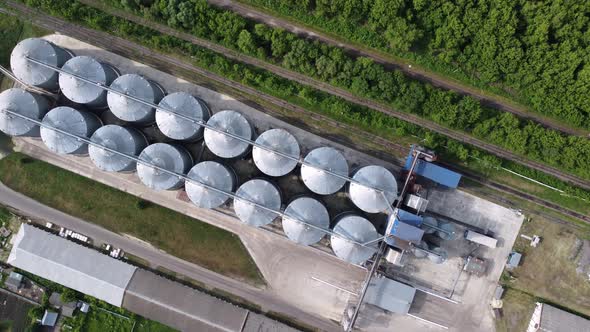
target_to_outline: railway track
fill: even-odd
[[[129,13],[106,6],[98,1],[94,0],[80,0],[80,2],[96,8],[111,15],[117,16],[168,35],[176,37],[213,51],[233,60],[265,69],[287,79],[292,80],[344,99],[350,102],[370,108],[399,119],[419,126],[446,136],[463,143],[469,144],[500,157],[549,174],[557,178],[585,189],[590,190],[590,182],[577,176],[563,172],[556,168],[524,157],[497,146],[476,138],[470,135],[454,130],[418,116],[393,109],[389,106],[369,99],[356,96],[348,91],[328,84],[309,77],[243,54],[211,42],[160,24],[150,21]],[[14,7],[14,2],[6,1],[9,5]]]
[[[26,15],[34,24],[46,29],[64,34],[140,62],[157,69],[188,80],[194,80],[194,74],[201,76],[237,91],[264,101],[279,108],[284,109],[292,113],[297,114],[296,119],[302,116],[310,118],[319,123],[343,130],[350,135],[372,142],[379,146],[381,150],[369,152],[377,157],[397,165],[401,168],[402,162],[386,151],[396,151],[403,155],[407,153],[409,146],[395,143],[378,136],[305,109],[241,84],[187,63],[177,58],[156,52],[150,49],[127,40],[94,30],[76,25],[48,15],[40,15],[34,10],[25,6],[8,2],[20,15]],[[590,217],[502,184],[491,181],[447,163],[445,166],[458,171],[467,178],[493,189],[504,192],[551,209],[577,219],[590,223]],[[341,144],[351,146],[351,141],[335,135],[329,137]],[[273,116],[284,117],[284,113],[268,108],[264,109]],[[352,146],[358,150],[367,151],[367,146]],[[316,134],[327,136],[319,128],[315,128]],[[0,7],[0,12],[11,14],[15,13]],[[250,100],[243,101],[251,104]]]

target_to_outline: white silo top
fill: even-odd
[[[8,89],[0,93],[0,131],[10,136],[39,136],[39,127],[35,124],[27,120],[3,111],[4,110],[9,110],[34,119],[40,121],[48,110],[49,106],[48,102],[44,97],[33,94],[25,90],[17,88]]]
[[[62,93],[70,100],[76,103],[83,104],[87,104],[94,107],[101,107],[105,106],[106,91],[99,87],[83,81],[68,74],[60,73],[59,78],[59,82]],[[95,82],[105,85],[109,85],[117,74],[107,65],[101,63],[89,56],[77,56],[67,61],[62,68],[65,71]]]
[[[318,194],[325,195],[333,194],[342,188],[346,182],[346,180],[327,173],[321,170],[326,170],[348,177],[349,173],[349,168],[346,160],[342,154],[336,149],[329,147],[322,147],[311,150],[304,159],[304,162],[316,167],[311,167],[304,164],[301,167],[301,176],[304,183],[310,190]]]
[[[184,175],[188,171],[192,164],[192,160],[189,153],[183,148],[177,146],[164,143],[156,143],[148,146],[140,154],[139,159],[146,162],[150,165],[154,165],[166,170]],[[170,190],[179,188],[183,184],[184,179],[155,168],[149,166],[142,163],[138,163],[137,168],[137,173],[142,183],[151,188],[157,190]]]
[[[259,179],[253,179],[241,185],[236,192],[236,196],[240,197],[259,204],[265,207],[275,210],[279,210],[281,206],[281,196],[279,190],[270,181]],[[238,199],[234,199],[234,210],[239,219],[243,222],[252,226],[259,227],[270,223],[275,220],[278,215],[272,212],[262,209],[243,200]]]
[[[202,137],[203,130],[202,126],[165,111],[158,109],[156,111],[156,122],[161,132],[168,137],[177,140],[189,140]],[[159,106],[196,120],[202,120],[206,122],[210,116],[210,112],[206,105],[201,101],[189,94],[184,92],[178,92],[167,95],[160,101]]]
[[[269,148],[275,151],[281,152],[297,159],[294,160],[284,157],[274,153],[255,146],[252,153],[254,162],[258,168],[264,173],[270,176],[282,176],[287,174],[293,170],[297,165],[300,157],[300,148],[298,143],[294,136],[285,130],[281,129],[272,129],[264,132],[256,139],[256,143]]]
[[[49,42],[43,39],[37,38],[31,38],[20,41],[13,50],[11,54],[10,62],[12,71],[17,78],[27,84],[54,91],[59,88],[58,81],[58,73],[51,69],[27,60],[27,56],[31,58],[56,67],[61,67],[71,56],[68,52]]]
[[[143,134],[135,129],[114,125],[106,125],[95,131],[91,138],[91,141],[107,148],[123,153],[137,157],[147,145],[147,141]],[[135,171],[136,167],[136,162],[129,158],[106,150],[98,146],[89,146],[89,155],[94,164],[101,170],[111,172],[124,172]]]
[[[107,95],[108,106],[114,115],[123,121],[134,122],[153,122],[155,118],[155,109],[149,106],[113,92],[109,91]],[[127,74],[121,76],[114,80],[110,86],[114,90],[121,92],[152,104],[158,104],[163,97],[163,93],[160,89],[145,78],[136,74]]]
[[[360,216],[350,214],[342,217],[338,221],[333,231],[340,236],[331,235],[331,246],[336,256],[352,264],[362,264],[374,254],[377,250],[377,244],[373,244],[368,246],[362,246],[358,244],[374,240],[380,237],[372,223]],[[354,241],[358,243],[350,242]]]
[[[92,113],[77,110],[70,107],[61,106],[53,109],[46,114],[42,121],[46,125],[56,128],[81,137],[90,138],[93,133],[101,126],[101,122],[99,118]],[[41,138],[48,148],[54,152],[61,154],[86,154],[88,150],[87,144],[73,137],[60,133],[49,128],[41,128]]]
[[[190,200],[198,207],[211,209],[219,207],[227,202],[230,196],[214,191],[201,185],[201,183],[226,192],[233,192],[235,185],[235,175],[226,166],[214,161],[204,161],[194,166],[189,172],[187,176],[194,181],[188,181],[185,185],[186,192]]]
[[[304,222],[318,227],[328,231],[330,220],[329,214],[325,206],[317,200],[309,197],[301,197],[292,201],[287,207],[284,212],[285,215],[282,222],[283,229],[286,235],[292,240],[300,244],[307,245],[311,245],[320,241],[326,233],[301,222]]]
[[[248,151],[250,144],[206,128],[204,132],[204,139],[207,146],[211,152],[220,157],[225,158],[235,158],[240,156]],[[249,140],[252,139],[253,131],[249,121],[239,112],[228,110],[215,113],[209,120],[207,124],[213,127]]]
[[[365,186],[350,182],[349,193],[350,198],[357,207],[366,212],[375,213],[386,211],[390,205],[394,202],[397,197],[397,183],[395,178],[391,172],[381,166],[373,165],[362,167],[353,175],[353,179],[365,185]],[[382,194],[373,188],[384,190],[387,198],[387,203],[384,199]]]

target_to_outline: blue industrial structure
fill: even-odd
[[[401,209],[397,209],[397,219],[407,224],[413,225],[414,226],[419,227],[421,226],[423,221],[423,217],[406,211]]]
[[[435,164],[419,159],[414,169],[413,173],[419,175],[449,188],[457,188],[461,178],[461,174],[451,171],[445,168],[439,166]],[[413,145],[405,163],[404,170],[409,170],[412,164],[413,160],[413,156],[415,147]]]
[[[394,221],[389,223],[388,227],[386,231],[386,241],[389,245],[396,246],[395,238],[405,241],[416,244],[421,242],[422,238],[424,234],[424,230],[420,228],[410,224],[400,221],[397,216],[396,216]]]

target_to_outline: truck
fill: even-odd
[[[464,234],[465,239],[472,242],[480,244],[486,246],[490,248],[496,248],[497,246],[497,239],[494,238],[486,235],[475,232],[470,230],[466,230]]]

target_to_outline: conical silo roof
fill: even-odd
[[[121,92],[152,104],[158,104],[162,98],[164,94],[160,87],[141,76],[136,74],[127,74],[121,76],[114,80],[110,86],[115,91]],[[122,120],[129,122],[152,123],[155,119],[155,108],[133,100],[119,94],[109,91],[107,97],[109,107],[112,113],[117,117]]]
[[[156,111],[156,122],[161,132],[168,137],[177,140],[190,140],[202,138],[203,131],[202,127],[177,115],[158,109]],[[202,120],[206,122],[210,117],[210,111],[204,102],[185,92],[178,92],[167,95],[160,101],[159,106],[196,120]]]
[[[211,152],[220,157],[225,158],[234,158],[239,157],[248,151],[250,144],[228,136],[210,129],[206,128],[204,132],[204,139],[207,146]],[[249,140],[251,140],[253,135],[253,130],[248,120],[239,112],[228,110],[215,113],[209,120],[207,124],[213,127]]]
[[[366,219],[357,215],[349,214],[339,218],[333,232],[341,236],[331,235],[331,246],[336,256],[352,264],[362,264],[374,254],[377,250],[377,244],[373,244],[366,246],[362,246],[358,244],[374,240],[380,237],[372,223]]]
[[[58,79],[58,73],[51,69],[32,62],[26,59],[27,56],[31,58],[56,67],[62,67],[72,56],[69,52],[41,38],[29,38],[18,43],[12,52],[10,61],[12,71],[17,78],[27,84],[39,87],[47,90],[54,91],[59,90]]]
[[[287,174],[293,170],[297,165],[300,157],[300,148],[298,143],[294,136],[285,130],[281,129],[272,129],[264,132],[256,139],[256,143],[295,158],[295,160],[284,157],[270,151],[254,146],[252,154],[255,165],[264,173],[270,176],[282,176]]]
[[[135,129],[116,125],[106,125],[95,131],[91,138],[91,141],[101,146],[123,153],[137,157],[147,145],[147,140],[142,133]],[[111,172],[131,172],[136,170],[136,162],[129,158],[112,152],[97,146],[90,145],[89,150],[89,155],[94,164],[101,170]]]
[[[275,210],[279,210],[281,206],[281,196],[279,191],[276,186],[267,180],[257,179],[253,179],[241,185],[236,192],[236,196],[240,197],[259,204],[265,207]],[[257,227],[268,224],[275,220],[278,215],[272,212],[263,209],[243,200],[238,199],[234,199],[234,210],[239,219],[243,222],[252,226]]]
[[[93,113],[81,111],[65,106],[60,106],[49,111],[42,120],[43,124],[56,128],[81,137],[90,138],[93,133],[102,125],[101,120]],[[86,143],[81,141],[76,138],[60,133],[49,128],[41,127],[41,138],[48,148],[54,152],[61,154],[85,154],[89,151]]]
[[[18,88],[8,89],[0,93],[0,131],[10,136],[39,136],[40,131],[37,125],[27,120],[3,111],[4,110],[9,110],[34,119],[40,121],[47,112],[49,107],[48,101],[43,97]]]
[[[301,176],[304,183],[310,190],[318,194],[325,195],[333,194],[342,188],[346,182],[346,180],[327,173],[322,170],[327,170],[341,175],[347,177],[349,176],[349,168],[346,160],[342,154],[336,149],[329,147],[322,147],[311,150],[304,159],[304,162],[316,167],[311,167],[304,164],[301,167]]]
[[[224,204],[229,200],[230,196],[218,192],[205,187],[201,183],[226,192],[233,192],[236,184],[236,177],[232,170],[225,166],[215,161],[204,161],[194,166],[189,172],[187,176],[195,182],[190,181],[185,184],[185,190],[190,200],[198,207],[211,209],[216,208]]]
[[[154,165],[160,168],[180,174],[186,174],[192,164],[192,159],[189,153],[184,148],[174,145],[163,143],[156,143],[148,146],[140,154],[139,159],[146,162],[150,165]],[[137,168],[137,173],[142,183],[151,188],[157,190],[169,190],[178,189],[184,183],[184,179],[147,165],[142,163],[138,163]]]
[[[373,165],[360,168],[353,176],[353,179],[365,185],[356,184],[351,182],[349,189],[349,196],[352,201],[357,207],[366,212],[375,213],[386,211],[390,205],[394,202],[397,197],[397,183],[395,178],[392,173],[382,166]],[[386,203],[382,194],[373,188],[384,190],[387,201]]]
[[[74,102],[80,104],[84,104],[90,107],[99,108],[106,107],[106,91],[102,88],[86,82],[67,74],[60,73],[59,78],[59,82],[61,90],[65,97]],[[87,56],[77,56],[67,61],[62,68],[65,71],[89,80],[95,82],[108,86],[117,76],[116,72],[109,64],[102,63],[91,57]]]
[[[301,197],[292,201],[285,209],[282,224],[285,234],[292,240],[303,245],[311,245],[320,241],[326,233],[301,222],[304,222],[329,231],[329,227],[330,219],[329,214],[325,206],[317,200],[309,197]]]

